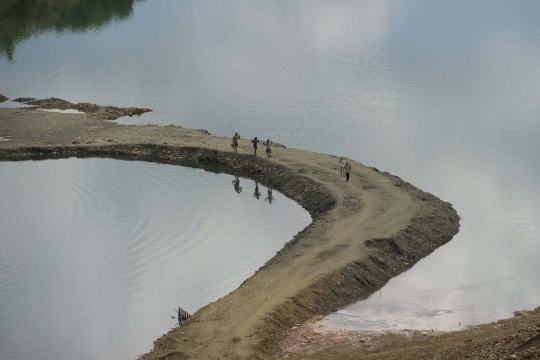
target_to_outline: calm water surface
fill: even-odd
[[[279,250],[297,232],[310,223],[310,215],[293,201],[279,193],[247,179],[177,166],[106,159],[64,159],[42,161],[0,162],[0,340],[0,359],[134,359],[151,348],[152,341],[176,324],[174,308],[180,306],[190,313],[232,291]]]
[[[156,110],[137,119],[127,118],[121,122],[171,124],[207,129],[214,134],[229,136],[238,130],[245,137],[270,138],[293,147],[343,155],[390,172],[454,204],[462,219],[460,235],[370,298],[330,316],[330,323],[372,328],[427,328],[450,329],[511,316],[513,311],[540,306],[540,187],[540,123],[537,118],[540,111],[540,2],[532,0],[492,0],[437,2],[425,0],[317,1],[198,1],[149,0],[132,4],[126,17],[111,10],[98,27],[77,28],[60,22],[61,31],[52,31],[49,24],[42,24],[39,36],[21,35],[10,56],[0,59],[0,92],[8,96],[61,97],[73,101],[88,101],[125,106],[147,106]]]

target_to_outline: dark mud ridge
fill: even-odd
[[[39,109],[51,109],[66,110],[71,109],[86,113],[101,119],[110,120],[115,120],[126,115],[130,117],[136,115],[138,116],[147,112],[151,112],[151,109],[140,107],[135,107],[123,108],[111,106],[102,106],[86,102],[75,104],[62,99],[51,97],[53,98],[39,100],[32,98],[18,98],[13,100],[13,101],[32,106]]]
[[[333,206],[335,200],[330,192],[320,185],[305,177],[299,177],[289,168],[267,161],[262,157],[226,152],[195,147],[176,147],[164,145],[141,144],[139,145],[80,146],[53,146],[41,147],[37,146],[0,149],[0,160],[44,159],[74,157],[117,157],[128,160],[148,161],[194,167],[210,167],[209,170],[231,173],[237,175],[243,175],[262,182],[266,185],[270,186],[296,201],[306,209],[314,219]]]
[[[0,95],[0,103],[4,102],[10,99],[8,99],[8,98],[1,94]]]

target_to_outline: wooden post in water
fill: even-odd
[[[191,315],[180,307],[179,306],[178,310],[174,309],[177,313],[178,322],[179,324],[183,321],[188,319],[192,316]]]

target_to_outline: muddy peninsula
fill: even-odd
[[[262,154],[253,157],[251,143],[241,138],[237,154],[231,150],[231,138],[212,136],[208,131],[174,126],[135,126],[121,125],[109,120],[121,116],[141,115],[150,109],[102,107],[89,103],[72,104],[59,99],[22,99],[31,102],[32,108],[0,109],[0,160],[19,160],[39,158],[88,157],[119,157],[127,159],[204,167],[217,165],[228,172],[261,181],[301,204],[312,216],[312,223],[293,238],[270,260],[240,286],[228,295],[200,309],[190,318],[157,340],[152,351],[142,359],[225,359],[318,358],[360,358],[349,351],[343,352],[335,348],[321,350],[320,354],[289,355],[282,352],[281,344],[299,325],[328,313],[334,307],[357,299],[379,288],[392,277],[410,268],[419,260],[450,240],[459,230],[459,216],[451,205],[386,172],[352,161],[352,175],[349,183],[340,175],[336,156],[288,148],[276,144],[270,159]],[[404,344],[399,341],[363,354],[362,357],[407,359],[428,358],[457,358],[459,348],[469,355],[481,348],[495,347],[491,337],[486,341],[472,329],[460,333],[479,340],[448,342],[447,335],[416,339]],[[80,114],[51,113],[39,110],[58,107],[78,109]],[[540,324],[537,312],[525,315]],[[536,328],[528,323],[525,338]],[[242,129],[231,129],[231,134]],[[448,347],[456,350],[450,354]]]

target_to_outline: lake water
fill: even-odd
[[[421,328],[452,329],[511,316],[513,311],[540,306],[540,186],[540,123],[537,116],[540,111],[540,3],[533,0],[492,0],[437,2],[427,0],[315,1],[217,1],[129,0],[113,1],[107,11],[93,9],[90,1],[75,2],[88,5],[84,11],[100,13],[100,21],[74,21],[53,15],[32,27],[28,18],[16,39],[4,46],[4,58],[0,60],[0,92],[12,98],[20,96],[50,97],[123,106],[145,106],[156,110],[139,118],[125,118],[119,122],[170,124],[206,129],[215,135],[230,136],[237,130],[245,138],[256,136],[276,140],[288,146],[346,156],[397,175],[451,203],[463,218],[458,236],[370,298],[330,315],[328,324],[365,328]]]
[[[172,317],[179,306],[191,313],[235,289],[278,251],[282,246],[311,221],[309,214],[292,200],[253,181],[224,174],[214,174],[198,169],[151,163],[105,159],[73,159],[15,162],[0,162],[0,331],[0,359],[133,359],[150,350],[153,341],[177,323]]]

